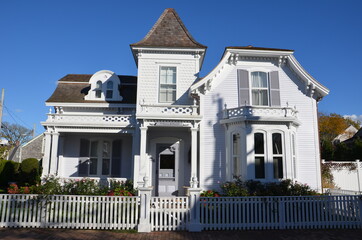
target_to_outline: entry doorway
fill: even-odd
[[[168,144],[162,143],[156,144],[156,195],[161,196],[178,196],[178,173],[179,151],[179,143],[177,142],[172,144]]]

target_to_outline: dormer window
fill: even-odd
[[[96,86],[95,93],[95,97],[97,98],[101,98],[102,94],[102,83],[101,81],[97,81]]]
[[[114,73],[105,69],[94,74],[93,75],[89,80],[90,88],[90,90],[87,95],[86,94],[84,100],[103,101],[111,102],[114,101],[122,101],[123,97],[120,95],[119,88],[121,84],[121,82],[118,76]]]
[[[108,82],[107,83],[106,98],[109,99],[111,99],[113,96],[113,81],[110,81]]]

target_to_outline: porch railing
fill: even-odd
[[[199,115],[198,110],[198,106],[196,105],[141,105],[139,112],[137,114],[138,117],[146,117],[150,116],[155,117],[167,117],[171,118],[186,117],[194,117]]]
[[[50,113],[46,122],[45,123],[73,124],[92,125],[98,124],[117,125],[124,125],[126,126],[131,124],[133,116],[131,115],[112,115],[108,114],[104,115],[92,115],[72,114],[68,114]]]

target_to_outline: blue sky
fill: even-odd
[[[362,80],[360,72],[362,68],[362,0],[326,1],[311,0],[237,1],[226,0],[220,1],[184,1],[168,0],[161,1],[73,0],[45,0],[19,1],[1,0],[0,5],[0,27],[1,31],[0,46],[0,88],[5,88],[5,105],[3,121],[15,122],[30,128],[36,123],[38,133],[44,131],[39,122],[46,120],[46,114],[49,109],[45,106],[45,102],[55,89],[57,80],[70,73],[83,74],[92,74],[100,70],[107,69],[123,75],[137,75],[137,69],[131,53],[129,45],[142,39],[157,20],[165,8],[175,8],[186,26],[195,39],[208,47],[203,67],[200,76],[204,76],[216,66],[226,46],[242,46],[251,45],[259,47],[294,49],[296,58],[311,75],[330,89],[330,93],[319,105],[319,110],[326,113],[335,112],[342,115],[355,115],[362,118],[361,98]]]

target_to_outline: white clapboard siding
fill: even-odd
[[[189,213],[190,209],[189,202],[189,197],[151,197],[151,212],[150,216],[151,220],[151,227],[152,231],[165,231],[186,230],[189,222]]]
[[[49,196],[40,199],[38,195],[23,195],[19,194],[13,195],[5,195],[0,195],[0,227],[34,227],[57,228],[95,229],[136,229],[139,217],[139,197],[98,196],[79,196],[57,195]]]
[[[236,197],[200,198],[200,221],[204,230],[224,230],[241,229],[245,230],[266,229],[275,229],[338,228],[361,228],[361,207],[362,205],[360,196],[313,196],[309,197],[300,196],[296,197]]]

